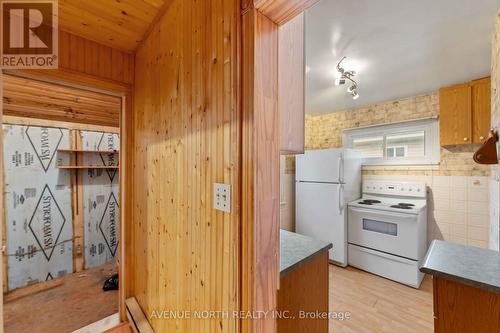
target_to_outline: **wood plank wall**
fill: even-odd
[[[88,91],[46,82],[34,80],[29,78],[18,77],[10,75],[4,75],[4,87],[3,91],[4,111],[4,115],[42,119],[56,121],[72,122],[115,127],[119,126],[121,107],[121,98],[96,92]]]
[[[134,54],[114,49],[72,34],[64,31],[59,31],[59,65],[60,69],[68,70],[86,74],[92,76],[132,85],[134,81]]]
[[[154,310],[238,310],[239,219],[240,119],[239,90],[239,0],[174,0],[136,53],[134,129],[126,134],[133,135],[134,156],[129,165],[133,165],[134,192],[132,196],[133,214],[131,237],[131,259],[127,257],[126,278],[130,280],[130,293],[134,296],[156,332],[238,332],[238,322],[231,317],[208,320],[159,319],[151,316]],[[231,183],[232,197],[230,215],[212,209],[213,183]]]

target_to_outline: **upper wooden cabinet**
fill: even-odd
[[[482,143],[488,137],[491,126],[491,81],[489,77],[481,80],[472,81],[471,84],[472,112],[472,131],[473,143]]]
[[[304,84],[305,80],[304,45],[304,14],[300,14],[290,21],[279,27],[278,66],[278,107],[281,125],[280,132],[280,152],[286,154],[298,154],[304,152],[305,110]]]
[[[487,78],[445,88],[440,89],[439,93],[440,105],[440,141],[442,146],[464,144],[481,143],[487,138],[490,127],[491,89],[490,82],[490,78]]]

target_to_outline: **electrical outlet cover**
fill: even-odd
[[[214,199],[213,197],[214,203],[214,209],[228,213],[230,213],[231,207],[230,208],[231,198],[231,189],[230,185],[226,184],[214,183]]]

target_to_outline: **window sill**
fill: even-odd
[[[361,170],[396,170],[401,171],[401,170],[405,171],[416,170],[439,170],[439,165],[363,165]]]

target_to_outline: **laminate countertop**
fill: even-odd
[[[444,278],[478,288],[497,293],[500,293],[500,252],[469,246],[434,240],[431,244],[423,264],[420,270],[425,273]]]
[[[334,246],[330,243],[318,240],[306,236],[282,230],[280,232],[280,276],[282,277],[301,266],[325,251],[327,251]]]

